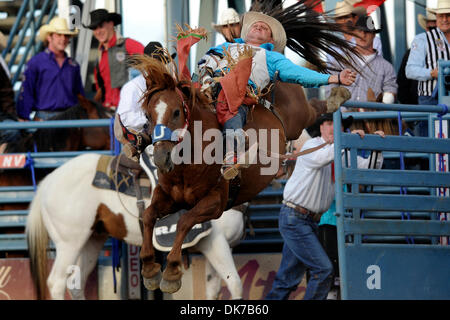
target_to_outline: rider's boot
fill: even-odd
[[[230,180],[234,178],[238,175],[240,168],[248,168],[249,164],[249,156],[246,151],[246,147],[248,144],[248,137],[244,130],[240,129],[236,129],[232,136],[227,136],[225,142],[226,140],[226,152],[223,163],[222,170],[222,174],[226,180]],[[234,148],[235,144],[234,143],[236,139],[236,148]]]

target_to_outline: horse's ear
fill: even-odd
[[[179,87],[179,88],[182,92],[188,99],[191,98],[192,94],[191,87],[186,85],[181,85],[177,87]]]

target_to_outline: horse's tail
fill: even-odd
[[[41,192],[39,187],[30,205],[29,216],[28,214],[26,229],[27,242],[30,256],[30,269],[37,294],[37,299],[45,299],[47,287],[46,285],[47,271],[47,247],[49,239],[47,231],[43,222],[41,210]]]

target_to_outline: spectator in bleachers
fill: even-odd
[[[9,69],[6,62],[1,54],[6,47],[7,45],[7,39],[5,35],[0,31],[0,67],[2,67],[6,73],[9,78],[11,77]]]
[[[40,28],[38,37],[46,46],[45,50],[37,54],[28,62],[24,73],[24,77],[17,105],[17,114],[21,119],[29,121],[31,111],[36,111],[35,119],[46,120],[71,107],[78,103],[77,94],[84,95],[84,90],[81,78],[79,65],[75,60],[67,56],[65,50],[69,43],[71,38],[78,34],[78,30],[70,30],[66,19],[58,17],[54,17],[49,24],[45,25]]]
[[[106,107],[111,109],[111,111],[115,111],[119,103],[120,97],[120,90],[125,83],[129,81],[130,77],[130,71],[127,62],[127,57],[134,54],[144,54],[144,46],[139,42],[130,38],[124,38],[118,33],[116,33],[115,26],[121,24],[122,18],[120,14],[116,13],[110,13],[104,9],[98,9],[90,12],[91,21],[89,25],[84,27],[91,29],[95,37],[99,42],[98,61],[94,70],[94,75],[97,93],[94,99],[100,102]]]
[[[10,79],[10,73],[6,63],[0,54],[0,122],[13,122],[18,121],[15,105],[13,88]],[[10,129],[8,130],[0,130],[0,153],[2,153],[6,147],[7,143],[21,139],[20,130]],[[5,36],[0,32],[0,52],[4,50],[7,41]]]
[[[226,42],[234,42],[234,39],[240,38],[241,30],[240,18],[238,14],[234,8],[228,8],[222,12],[219,22],[216,24],[212,23],[212,25],[216,30],[217,32],[221,33],[224,38]]]
[[[317,136],[309,140],[303,145],[302,150],[321,146],[321,148],[315,151],[297,158],[295,168],[285,187],[283,195],[283,202],[279,216],[279,229],[284,241],[281,264],[273,282],[271,290],[265,299],[280,300],[288,299],[291,292],[295,290],[302,279],[307,268],[310,272],[310,277],[303,300],[316,299],[326,299],[333,280],[333,266],[318,238],[318,224],[323,213],[329,209],[335,194],[334,169],[334,146],[333,113],[328,113],[320,116],[315,123]],[[369,160],[358,157],[358,167],[367,168]],[[352,118],[343,119],[343,129],[350,127]],[[359,134],[363,139],[364,131],[355,129],[352,133]],[[375,133],[384,137],[384,133],[379,131]],[[376,167],[382,167],[378,162]],[[382,156],[377,160],[382,161]]]
[[[361,16],[355,24],[355,32],[358,36],[356,39],[356,48],[362,59],[355,56],[354,59],[357,61],[360,74],[358,74],[354,83],[348,87],[352,95],[351,100],[360,101],[367,101],[367,97],[368,89],[371,88],[376,96],[383,94],[382,102],[387,103],[394,103],[397,92],[396,74],[392,64],[385,60],[382,56],[378,55],[376,50],[373,45],[376,33],[380,33],[381,29],[376,29],[370,16]],[[344,67],[334,61],[330,66],[341,71]],[[337,85],[333,84],[326,87],[326,95]],[[337,73],[336,70],[331,73]]]
[[[408,61],[411,49],[408,49],[403,57],[402,62],[397,75],[398,91],[398,99],[399,103],[406,104],[418,104],[418,81],[414,79],[407,79],[405,72],[406,65]],[[428,11],[426,16],[419,14],[418,19],[419,25],[427,32],[432,29],[436,28],[436,16]]]

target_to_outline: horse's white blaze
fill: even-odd
[[[156,124],[161,124],[165,113],[166,113],[167,108],[167,104],[164,101],[160,100],[159,101],[157,105],[156,104],[155,110],[157,114],[157,119]]]

